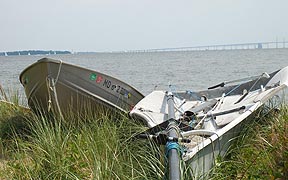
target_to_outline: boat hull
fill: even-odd
[[[211,168],[217,164],[217,158],[221,157],[225,157],[232,143],[236,140],[244,126],[251,123],[247,121],[251,120],[253,119],[247,118],[253,111],[251,111],[237,119],[233,122],[229,124],[224,128],[218,131],[214,134],[199,144],[195,147],[188,153],[183,156],[185,163],[190,166],[193,172],[194,177],[198,179],[205,178],[207,174],[211,169]],[[259,106],[257,105],[252,108]]]
[[[186,164],[191,167],[195,179],[207,179],[206,175],[217,162],[217,158],[226,154],[231,144],[237,137],[245,125],[250,123],[248,117],[265,103],[273,101],[273,97],[279,97],[279,92],[283,92],[288,86],[288,66],[270,74],[264,73],[249,81],[242,82],[235,85],[220,87],[216,89],[205,90],[197,92],[174,92],[175,121],[179,122],[179,137],[185,138],[185,143],[181,144],[185,150],[182,157]],[[147,123],[150,129],[143,133],[146,134],[156,136],[161,133],[164,134],[168,132],[167,125],[169,112],[167,106],[167,93],[164,91],[154,91],[138,103],[130,113],[131,116]],[[190,128],[180,128],[181,124],[185,126]]]
[[[204,140],[195,147],[190,150],[190,152],[186,153],[183,157],[183,159],[187,165],[191,166],[193,173],[197,179],[205,178],[207,174],[217,163],[217,158],[221,157],[225,157],[231,145],[239,136],[239,135],[243,130],[245,126],[250,125],[253,120],[251,114],[260,108],[263,104],[267,104],[267,106],[271,106],[270,108],[277,106],[277,105],[272,103],[278,103],[278,106],[283,102],[277,102],[279,98],[284,100],[283,96],[288,84],[288,80],[281,85],[272,89],[260,97],[254,99],[253,101],[255,103],[248,107],[241,115],[234,119],[226,125],[219,129],[214,132],[216,133],[212,135]],[[276,100],[275,102],[274,97]]]
[[[104,74],[60,61],[47,58],[43,58],[25,69],[20,75],[20,81],[24,87],[28,101],[28,105],[35,111],[51,112],[56,112],[61,114],[84,112],[90,109],[99,111],[100,108],[116,110],[122,112],[127,112],[138,102],[144,97],[142,94],[132,87],[125,83],[115,78]]]

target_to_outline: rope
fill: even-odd
[[[177,111],[181,114],[185,113],[184,112],[184,110],[182,106],[186,103],[186,102],[185,98],[184,100],[179,102],[179,100],[180,100],[182,99],[177,92],[177,89],[175,85],[171,85],[170,83],[169,87],[169,91],[172,92],[174,96],[178,98],[178,99],[174,99],[174,103],[174,107],[176,110]],[[180,104],[178,108],[177,105],[177,104]],[[176,103],[175,100],[177,101]]]
[[[162,178],[165,180],[169,180],[168,172],[169,170],[169,164],[168,160],[169,152],[170,150],[175,149],[177,150],[179,156],[182,157],[182,155],[184,152],[184,148],[179,145],[178,143],[174,142],[167,142],[165,146],[165,162],[166,164],[164,172],[165,176]],[[181,167],[181,162],[180,165]]]
[[[207,117],[208,113],[206,113],[203,117],[197,124],[194,128],[194,129],[198,129],[198,128],[202,123],[205,119]]]
[[[165,146],[165,154],[168,159],[169,152],[170,150],[175,149],[176,149],[180,156],[181,157],[184,151],[184,149],[176,142],[167,142]]]
[[[241,86],[243,83],[240,84],[231,90],[227,93],[225,94],[225,98],[227,96]]]
[[[57,109],[61,118],[64,119],[63,116],[59,103],[57,94],[55,86],[55,82],[54,84],[53,79],[51,79],[52,81],[52,86],[54,94],[56,106],[57,106]]]
[[[63,61],[61,60],[59,60],[60,62],[57,75],[55,80],[54,85],[55,86],[58,81],[61,69]]]
[[[58,111],[61,118],[63,119],[63,115],[60,107],[57,94],[56,89],[56,84],[58,81],[60,75],[62,64],[63,63],[61,59],[60,62],[56,78],[55,77],[55,82],[53,78],[49,77],[46,78],[46,82],[48,91],[48,113],[51,109],[52,103],[51,92],[50,94],[51,90],[53,92],[56,105]]]
[[[49,113],[51,109],[51,105],[52,103],[50,89],[52,92],[53,89],[51,87],[50,80],[51,79],[47,77],[46,79],[46,83],[48,95],[48,111]]]
[[[176,131],[178,136],[179,136],[179,134],[180,128],[178,126],[180,123],[176,126],[170,126],[169,129],[168,128],[166,132],[168,133],[173,129]]]
[[[215,156],[216,158],[215,153],[215,149],[213,141],[211,138],[212,137],[209,137],[210,143],[211,141],[212,151],[212,156],[214,164],[215,165],[216,160]]]

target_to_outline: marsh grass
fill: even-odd
[[[246,126],[229,152],[227,157],[223,159],[219,158],[218,164],[212,171],[212,179],[282,179],[286,179],[288,176],[288,107],[284,106],[279,110],[266,111],[267,109],[254,115],[253,120],[249,119],[252,123]]]
[[[125,179],[162,179],[164,172],[163,162],[159,158],[159,147],[152,142],[139,140],[132,138],[135,134],[144,130],[143,126],[131,120],[124,114],[117,115],[105,112],[95,114],[88,110],[86,114],[77,115],[73,114],[65,119],[38,114],[37,116],[33,113],[18,106],[5,103],[0,103],[0,134],[1,142],[0,179],[97,179]]]

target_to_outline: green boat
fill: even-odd
[[[87,111],[87,108],[91,108],[95,110],[103,109],[104,108],[126,113],[130,111],[144,96],[134,88],[127,84],[115,78],[105,74],[63,62],[60,60],[56,60],[48,58],[43,58],[26,68],[20,75],[20,82],[24,87],[30,108],[35,111],[52,112],[59,114],[64,115],[70,112],[79,113]]]

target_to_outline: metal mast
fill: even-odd
[[[178,142],[168,141],[167,140],[166,147],[166,153],[168,153],[168,157],[169,175],[169,179],[172,180],[180,180],[181,178],[180,163],[179,146]],[[175,116],[174,99],[174,95],[171,93],[173,92],[167,92],[166,96],[167,96],[168,111],[168,115],[169,123],[167,127],[168,133],[168,139],[174,138],[178,138],[179,134],[179,130],[175,120]]]

